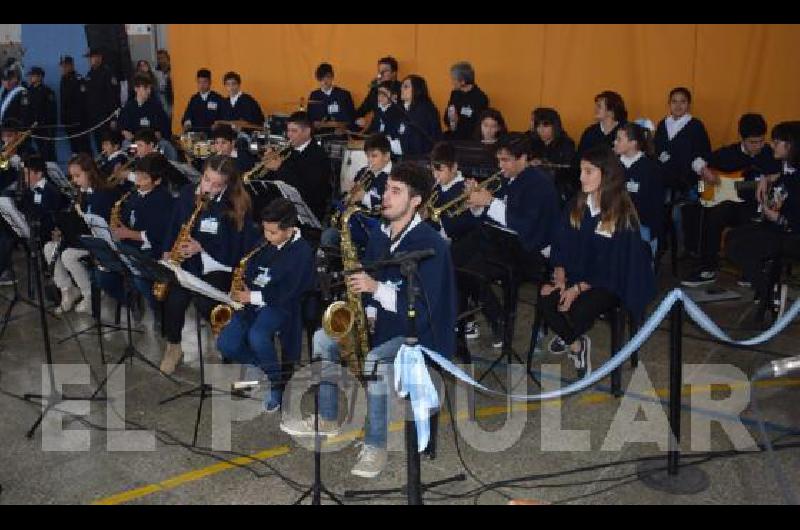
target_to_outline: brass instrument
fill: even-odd
[[[242,291],[246,288],[245,279],[246,266],[250,258],[267,246],[270,242],[264,242],[244,256],[239,262],[233,273],[230,291],[230,297],[235,292]],[[213,309],[210,315],[210,322],[213,335],[218,336],[222,329],[229,323],[233,316],[234,308],[227,304],[218,304]]]
[[[136,158],[132,158],[109,175],[108,182],[114,185],[121,185],[127,179],[127,175],[132,165],[136,162]]]
[[[441,219],[442,215],[446,213],[450,217],[455,217],[466,211],[469,208],[468,201],[470,194],[474,191],[485,189],[489,190],[493,195],[498,192],[503,183],[501,175],[503,171],[499,171],[488,178],[473,188],[468,188],[459,196],[438,207],[434,206],[439,195],[439,192],[434,192],[427,201],[423,210],[429,219],[435,223],[439,223]]]
[[[354,183],[351,189],[348,193],[343,204],[344,211],[356,205],[354,198],[357,194],[367,190],[372,184],[376,177],[375,172],[368,168],[365,172],[361,179]],[[340,222],[342,215],[342,211],[337,211],[331,216],[331,226],[337,227],[341,230]]]
[[[5,145],[0,153],[0,170],[5,171],[9,166],[11,158],[19,147],[32,133],[33,129],[37,126],[38,122],[34,122],[28,130],[18,136],[12,141]]]
[[[121,217],[121,212],[122,206],[125,201],[132,192],[133,191],[127,191],[119,200],[115,202],[111,210],[109,221],[109,226],[112,230],[116,229],[121,228],[123,224]]]
[[[184,259],[180,253],[180,246],[191,238],[191,232],[199,217],[199,215],[205,208],[210,201],[210,197],[206,194],[200,193],[197,197],[195,203],[195,208],[190,217],[181,227],[179,234],[172,247],[169,254],[168,260],[173,263],[180,264]],[[153,293],[156,300],[161,301],[165,300],[168,292],[168,283],[156,282],[153,285]]]
[[[265,159],[257,164],[243,175],[242,178],[243,183],[247,184],[254,180],[259,180],[259,178],[264,173],[267,163],[278,159],[282,164],[290,156],[293,148],[290,144],[280,151],[266,151]]]
[[[346,293],[346,299],[334,302],[327,307],[323,315],[322,324],[325,333],[340,344],[340,353],[341,359],[346,360],[355,374],[363,371],[363,358],[369,350],[369,340],[366,316],[360,294],[354,292],[348,287]],[[351,238],[349,227],[349,220],[352,215],[362,210],[360,206],[355,205],[350,207],[342,214],[341,245],[342,264],[345,272],[361,269],[361,265],[358,260],[357,249]]]

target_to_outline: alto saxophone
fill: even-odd
[[[371,186],[376,177],[375,172],[368,168],[360,180],[356,182],[348,193],[344,202],[343,205],[344,210],[334,212],[331,218],[331,226],[338,227],[341,231],[340,223],[343,212],[356,205],[355,196],[363,191],[366,192]]]
[[[347,362],[355,373],[363,372],[363,358],[369,350],[369,339],[367,321],[362,301],[361,294],[354,292],[348,287],[346,291],[346,299],[334,302],[327,307],[323,315],[322,323],[325,333],[333,339],[339,342],[340,348],[340,357]],[[361,265],[358,260],[357,250],[352,240],[349,227],[349,220],[352,215],[364,209],[356,204],[346,209],[341,218],[341,250],[344,272],[361,269]]]
[[[181,244],[188,242],[191,237],[191,233],[197,221],[202,210],[204,210],[210,200],[209,195],[200,193],[197,197],[195,203],[195,208],[187,222],[182,225],[178,236],[169,254],[168,260],[173,263],[180,264],[184,259],[180,253],[180,248]],[[161,301],[165,300],[168,292],[168,283],[160,282],[153,283],[153,294],[157,301]]]
[[[133,191],[129,191],[122,196],[113,206],[110,215],[109,222],[109,226],[112,230],[117,229],[122,227],[121,210],[123,204],[128,197]]]
[[[233,273],[230,291],[230,296],[237,291],[242,291],[246,288],[245,279],[245,274],[248,260],[268,245],[270,242],[264,242],[244,256],[239,262]],[[210,322],[213,335],[218,336],[222,329],[229,323],[232,318],[234,310],[229,304],[219,304],[213,308],[210,317]]]

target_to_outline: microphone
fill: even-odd
[[[752,379],[763,379],[783,377],[797,371],[800,371],[800,355],[778,360],[772,361],[758,369]]]

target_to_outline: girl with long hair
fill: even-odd
[[[554,270],[553,281],[541,287],[541,309],[545,320],[557,336],[550,342],[550,351],[557,354],[566,351],[574,363],[579,376],[584,377],[591,372],[591,342],[587,333],[601,314],[620,304],[634,315],[641,316],[646,306],[655,295],[655,281],[651,258],[647,248],[640,235],[640,222],[634,205],[625,189],[624,170],[617,156],[605,146],[598,146],[585,152],[581,157],[581,190],[565,210],[555,236],[550,258]]]
[[[442,135],[438,111],[430,97],[425,79],[421,76],[412,74],[406,77],[401,84],[401,110],[405,113],[398,130],[400,143],[403,157],[418,157],[429,154],[434,144]]]

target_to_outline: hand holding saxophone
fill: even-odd
[[[250,303],[251,299],[251,291],[245,287],[243,290],[231,291],[230,295],[233,300],[240,303],[246,304]]]
[[[116,227],[111,229],[113,236],[115,240],[125,240],[125,239],[138,241],[142,240],[141,236],[141,232],[133,230],[124,226]]]
[[[192,238],[189,238],[187,241],[181,242],[178,249],[184,259],[187,259],[202,251],[202,247],[199,242]]]
[[[378,282],[371,277],[366,273],[362,271],[347,276],[348,287],[353,291],[357,293],[367,293],[374,294],[378,286]]]

